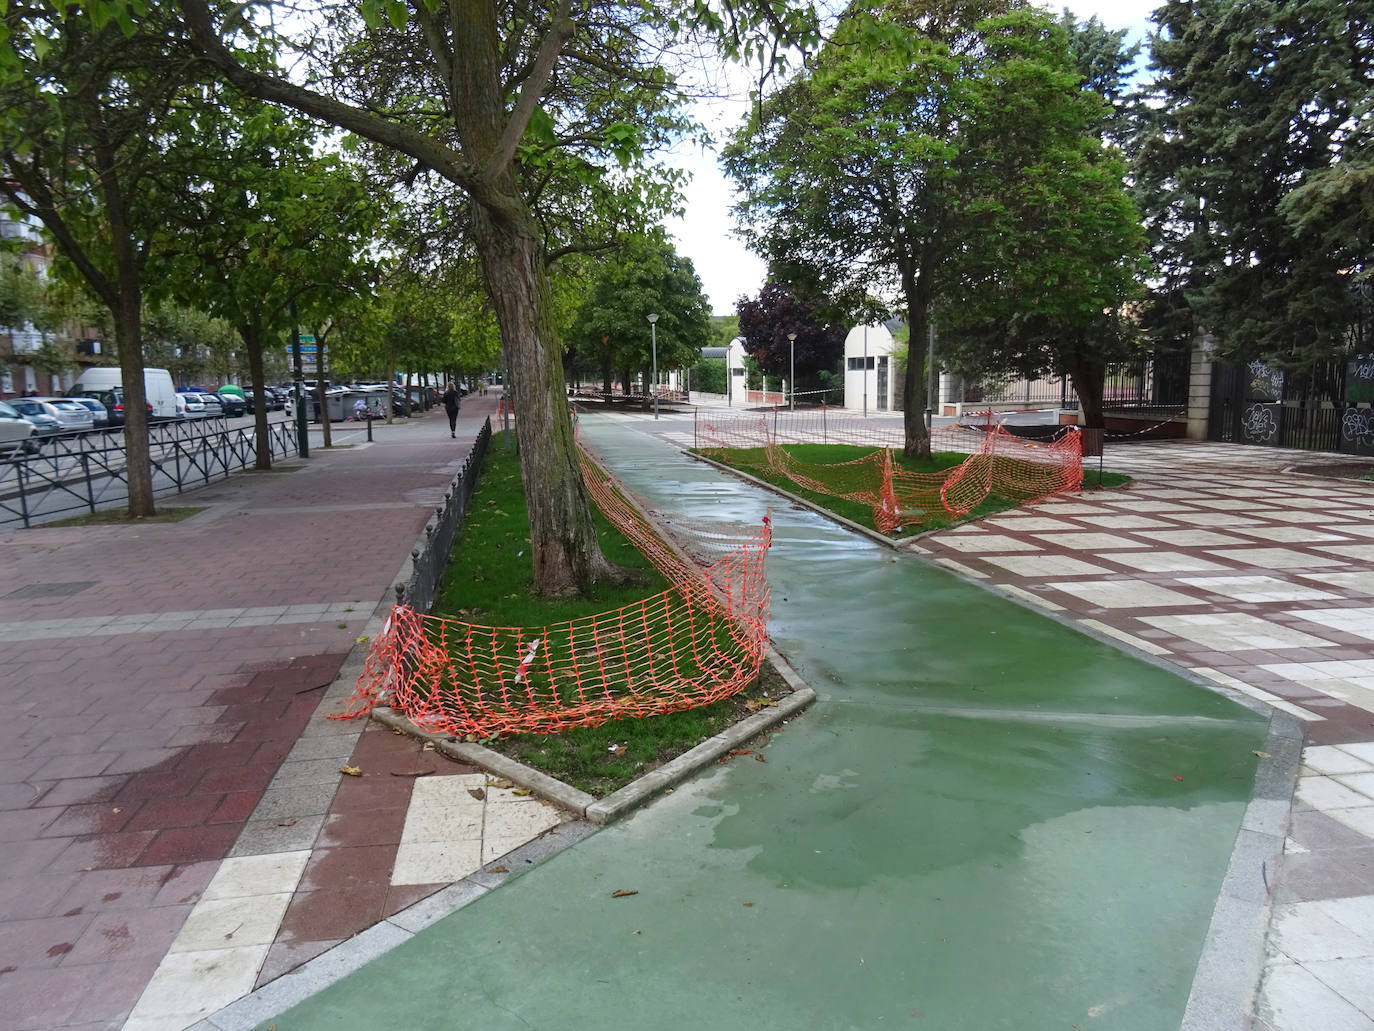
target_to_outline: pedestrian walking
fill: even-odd
[[[449,421],[452,438],[456,438],[456,421],[459,413],[461,402],[461,396],[454,384],[450,381],[446,386],[442,399]]]

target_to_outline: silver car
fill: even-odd
[[[0,401],[0,452],[6,452],[33,451],[37,450],[39,434],[38,428],[10,404]]]
[[[9,402],[26,417],[34,421],[42,427],[35,417],[45,416],[55,421],[58,433],[76,433],[92,430],[94,422],[92,412],[80,404],[68,398],[48,397],[20,397]]]
[[[224,408],[219,396],[215,394],[207,393],[200,393],[194,396],[198,397],[204,406],[204,418],[222,418],[224,415]]]

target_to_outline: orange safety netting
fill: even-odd
[[[903,430],[899,423],[872,423],[821,413],[740,416],[727,420],[697,417],[696,443],[703,452],[761,448],[763,463],[772,471],[813,492],[871,506],[875,525],[888,534],[907,524],[924,522],[935,515],[965,515],[991,494],[1029,503],[1082,486],[1081,435],[1072,427],[1048,444],[1017,438],[988,416],[977,423],[936,428],[931,431],[931,451],[968,454],[966,461],[948,469],[925,473],[906,470],[892,460],[892,448],[903,446]],[[804,461],[788,450],[787,444],[826,443],[873,447],[872,451],[851,461],[828,464]]]
[[[381,634],[372,641],[364,672],[345,718],[362,714],[376,704],[389,705],[429,732],[486,737],[526,732],[545,733],[627,717],[678,711],[708,704],[743,690],[757,678],[766,644],[769,595],[763,560],[772,537],[768,518],[757,528],[675,525],[670,540],[618,483],[584,451],[580,452],[587,487],[598,507],[668,578],[672,586],[661,593],[613,611],[542,627],[491,627],[423,614],[405,606],[395,606]]]

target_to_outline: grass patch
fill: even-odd
[[[181,507],[160,509],[155,515],[146,517],[130,517],[126,509],[114,509],[97,512],[41,524],[41,528],[64,527],[75,527],[99,525],[143,525],[155,523],[178,523],[207,509],[203,507]]]
[[[741,471],[805,499],[817,507],[879,532],[874,522],[872,506],[808,490],[787,477],[773,471],[768,465],[764,448],[724,449],[698,452],[723,464]],[[920,522],[906,524],[890,536],[895,538],[941,529],[1019,507],[1021,502],[994,493],[965,515],[933,514]],[[872,452],[873,448],[850,445],[802,444],[784,446],[784,450],[800,461],[816,465],[833,465],[852,461]],[[907,459],[895,450],[892,456],[895,465],[914,473],[935,473],[957,466],[968,458],[966,454],[934,452],[928,460]],[[1120,486],[1130,482],[1130,476],[1084,469],[1084,488],[1093,490]]]
[[[817,507],[834,513],[877,532],[871,506],[811,491],[772,470],[767,464],[765,448],[751,448],[703,452],[708,457],[806,499]],[[933,515],[918,523],[908,523],[891,536],[901,537],[947,527],[1018,507],[1018,502],[992,494],[965,516]],[[783,446],[794,457],[809,464],[826,465],[849,462],[872,452],[873,448],[851,445],[805,444]],[[968,456],[958,453],[933,453],[928,460],[907,459],[895,450],[892,457],[895,465],[914,473],[939,472],[961,464]]]
[[[452,554],[432,614],[489,626],[543,626],[606,612],[658,594],[669,588],[666,580],[620,532],[593,508],[601,549],[611,561],[635,571],[641,582],[630,586],[598,584],[588,598],[542,599],[533,593],[527,514],[518,458],[499,433],[493,436],[459,540]],[[787,693],[786,683],[765,664],[765,676],[747,690],[706,707],[648,717],[617,720],[594,727],[576,728],[552,735],[524,734],[482,743],[600,798],[714,735],[761,707],[761,703]]]

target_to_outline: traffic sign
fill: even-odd
[[[312,344],[316,343],[316,337],[311,334],[298,334],[299,341],[303,344],[308,343]]]

